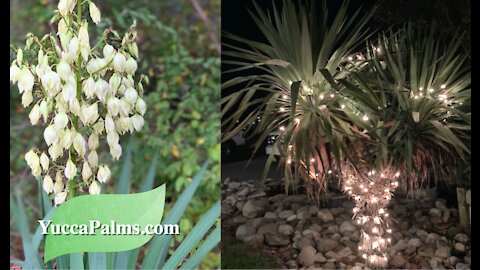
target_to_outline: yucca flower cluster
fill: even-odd
[[[42,135],[49,149],[45,152],[35,148],[25,154],[25,159],[35,177],[43,176],[43,188],[48,194],[53,193],[56,205],[63,203],[67,198],[73,196],[76,190],[88,189],[90,194],[100,194],[102,184],[110,179],[111,172],[107,165],[99,163],[98,152],[101,138],[105,137],[113,159],[118,160],[123,152],[119,142],[120,136],[129,132],[140,131],[144,124],[146,105],[141,96],[143,91],[142,80],[147,78],[142,75],[136,84],[134,77],[137,68],[138,48],[135,42],[136,33],[133,27],[123,38],[121,44],[109,44],[105,37],[92,48],[90,44],[87,19],[82,19],[82,11],[87,10],[84,4],[88,2],[88,10],[92,21],[96,24],[100,23],[101,13],[92,1],[60,0],[52,22],[58,25],[57,35],[46,35],[41,40],[29,34],[27,40],[25,50],[38,55],[37,61],[27,61],[21,48],[17,49],[17,56],[10,66],[10,80],[18,85],[23,107],[33,106],[29,114],[31,124],[36,125],[42,122],[47,125]],[[99,53],[97,49],[102,45],[104,49]]]

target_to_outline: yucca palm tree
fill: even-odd
[[[356,106],[346,104],[341,94],[332,87],[319,70],[325,69],[335,81],[346,77],[350,71],[358,69],[365,65],[364,57],[359,55],[352,59],[348,59],[372,32],[365,26],[373,11],[364,16],[359,16],[359,10],[348,19],[347,14],[348,1],[344,1],[332,18],[328,11],[324,0],[319,13],[315,5],[318,1],[313,1],[307,6],[297,5],[292,1],[284,0],[280,11],[274,5],[272,13],[266,13],[255,3],[255,13],[250,14],[267,40],[265,43],[246,39],[232,34],[224,34],[232,43],[223,44],[223,55],[229,57],[223,63],[236,66],[230,72],[251,70],[253,75],[236,77],[222,83],[222,89],[240,88],[241,89],[223,98],[222,126],[225,131],[222,139],[227,140],[257,119],[261,119],[260,123],[256,125],[252,136],[258,135],[255,152],[271,131],[280,131],[283,135],[274,145],[280,150],[282,163],[295,164],[293,172],[290,166],[285,166],[285,179],[288,184],[293,179],[297,180],[301,177],[306,180],[308,193],[312,195],[317,195],[326,189],[326,180],[343,152],[347,150],[345,142],[359,130],[352,127],[352,123],[358,123],[354,126],[365,125],[362,119],[363,115],[344,110],[345,106]],[[273,153],[267,161],[264,176],[274,158]],[[240,43],[246,46],[238,47],[233,43]]]
[[[361,102],[375,112],[369,118],[370,127],[367,133],[371,136],[371,140],[363,140],[361,154],[356,153],[356,159],[371,160],[371,168],[389,165],[402,172],[402,185],[410,193],[420,188],[427,187],[430,179],[448,181],[458,176],[457,171],[458,166],[462,161],[466,161],[469,153],[470,127],[470,93],[471,76],[466,54],[462,49],[463,35],[459,33],[453,35],[449,41],[436,40],[434,28],[415,29],[410,25],[406,25],[397,32],[391,32],[380,35],[375,45],[370,43],[367,55],[367,67],[357,72],[352,72],[347,79],[341,80],[340,84],[358,95],[351,98],[362,96]],[[339,85],[332,80],[332,84]]]

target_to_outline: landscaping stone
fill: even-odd
[[[455,235],[454,240],[465,244],[466,243],[468,242],[469,238],[466,234],[462,233],[460,233]]]
[[[357,230],[357,227],[349,220],[347,220],[340,225],[339,229],[341,233],[348,231],[352,232]]]
[[[311,246],[306,246],[302,248],[297,258],[298,258],[298,262],[302,264],[303,266],[308,267],[312,266],[315,262],[316,250]]]
[[[315,254],[315,262],[323,263],[326,262],[326,259],[322,253],[319,252]]]
[[[438,248],[437,249],[435,252],[435,256],[441,258],[445,259],[449,257],[451,252],[449,247],[443,246]]]
[[[332,213],[329,209],[323,209],[318,212],[317,217],[320,218],[321,221],[325,223],[334,221],[334,217]]]
[[[236,231],[236,238],[245,242],[248,238],[254,234],[255,234],[255,228],[252,226],[245,224],[243,224],[238,227]]]
[[[442,215],[442,211],[440,209],[436,208],[431,208],[429,211],[429,215],[433,217],[441,217]]]
[[[261,235],[264,235],[266,233],[275,233],[275,235],[278,231],[278,224],[276,223],[270,223],[263,225],[258,228],[257,233]]]
[[[246,217],[249,218],[253,218],[258,216],[264,213],[265,212],[264,208],[258,206],[252,201],[247,201],[243,206],[242,210],[242,214]]]
[[[460,262],[455,265],[455,269],[470,269],[470,268],[469,264],[461,263]]]
[[[461,252],[465,252],[466,249],[464,244],[459,242],[458,242],[456,243],[455,243],[454,247],[456,251]]]
[[[264,237],[267,244],[271,246],[285,246],[289,244],[290,243],[288,238],[280,234],[269,233],[265,233]]]
[[[402,268],[406,263],[406,262],[405,258],[401,255],[399,255],[397,254],[392,257],[389,262],[393,268]]]
[[[278,215],[279,218],[283,219],[287,219],[287,218],[292,216],[296,213],[291,210],[284,210],[282,211],[278,214]]]
[[[423,244],[421,240],[417,238],[413,238],[408,241],[408,246],[413,247],[419,247]]]
[[[336,240],[331,239],[327,238],[321,238],[317,241],[317,245],[316,246],[318,251],[324,253],[328,251],[332,250],[338,247],[340,243]]]
[[[278,231],[279,233],[284,235],[287,236],[292,235],[294,231],[293,227],[291,225],[285,224],[281,224],[280,226],[279,224]]]
[[[266,212],[264,216],[265,218],[270,219],[274,219],[278,218],[278,215],[276,213],[272,212]]]

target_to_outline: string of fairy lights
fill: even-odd
[[[360,256],[366,260],[367,265],[379,268],[386,268],[388,263],[387,250],[391,242],[391,235],[392,231],[389,227],[387,207],[389,204],[394,192],[398,187],[399,172],[394,173],[384,169],[381,173],[374,170],[366,171],[365,176],[357,171],[347,166],[341,169],[343,184],[343,191],[356,202],[353,211],[353,219],[362,227],[358,249]],[[362,111],[355,100],[341,94],[337,89],[333,88],[328,90],[324,87],[320,87],[321,93],[314,93],[315,85],[307,85],[302,81],[300,96],[308,97],[321,103],[316,105],[322,111],[332,106],[336,109],[356,115],[366,122],[373,123],[372,115]],[[443,121],[452,116],[448,107],[452,108],[463,103],[455,99],[453,95],[449,97],[449,90],[445,83],[435,87],[431,84],[427,87],[420,87],[409,92],[409,98],[413,100],[412,109],[412,116],[415,122],[420,122],[420,113],[415,110],[417,102],[424,98],[436,101],[445,106],[440,109],[447,112]],[[367,64],[367,60],[361,53],[346,57],[343,62],[346,62],[345,68],[357,68]],[[301,123],[302,115],[295,115],[292,121],[278,127],[280,135],[275,138],[283,138],[287,131],[296,127]],[[289,95],[283,94],[281,98],[284,103],[278,109],[279,114],[286,116],[289,112]],[[286,164],[292,164],[294,153],[293,145],[288,142]],[[378,56],[383,52],[380,47],[372,46],[372,53],[368,56]],[[312,180],[320,175],[307,169]],[[332,174],[332,170],[328,169],[323,174]],[[303,159],[299,161],[306,167],[307,163]],[[314,158],[309,160],[310,165],[316,162]],[[290,86],[294,82],[288,81]],[[390,102],[383,106],[388,107]]]

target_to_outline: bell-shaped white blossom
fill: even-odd
[[[101,188],[100,184],[96,181],[95,180],[93,181],[92,182],[89,187],[89,193],[93,195],[95,195],[100,194],[101,190]]]
[[[67,195],[67,192],[65,191],[63,192],[57,193],[54,198],[55,207],[56,206],[57,206],[64,203],[66,199]]]
[[[64,189],[63,178],[61,173],[59,172],[57,172],[55,181],[53,189],[53,193],[56,194],[60,192]]]
[[[72,99],[76,97],[76,86],[69,83],[68,83],[64,85],[62,89],[62,95],[63,101],[67,103]]]
[[[48,116],[49,114],[48,103],[44,100],[43,99],[40,103],[39,110],[44,120],[44,122],[47,122]]]
[[[57,143],[55,142],[49,147],[48,152],[52,160],[52,161],[56,161],[63,153],[63,149],[61,143]]]
[[[110,147],[118,143],[119,141],[119,136],[116,132],[112,131],[114,132],[108,132],[107,135],[107,142]]]
[[[80,49],[80,45],[79,41],[77,37],[74,37],[70,40],[68,48],[68,53],[74,57],[78,55]]]
[[[49,175],[46,175],[43,180],[43,184],[42,186],[44,191],[48,194],[52,193],[54,185],[53,180]]]
[[[113,159],[115,160],[119,160],[120,157],[122,153],[122,149],[120,143],[119,145],[118,143],[110,147],[110,152],[112,156]]]
[[[77,98],[75,97],[68,102],[69,109],[71,113],[77,116],[80,116],[81,114],[81,107],[79,102]]]
[[[70,180],[70,179],[74,178],[77,172],[77,168],[70,158],[67,162],[64,173],[65,173],[65,177]]]
[[[48,94],[51,98],[58,94],[59,93],[62,86],[61,84],[60,77],[56,72],[51,71],[47,71],[41,78],[42,85]]]
[[[127,101],[126,97],[125,96],[120,99],[121,104],[120,109],[120,115],[124,117],[128,116],[134,105]]]
[[[25,154],[25,159],[28,165],[31,169],[32,171],[32,175],[34,175],[36,177],[40,176],[41,173],[40,160],[37,154],[32,150],[31,150]]]
[[[40,107],[37,103],[32,109],[29,114],[29,118],[32,125],[36,125],[38,122],[41,116],[40,111]]]
[[[54,124],[57,130],[61,130],[65,129],[65,128],[68,123],[68,116],[64,113],[57,113],[54,119]]]
[[[44,172],[46,172],[48,170],[49,166],[49,160],[48,156],[44,153],[42,153],[40,157],[40,163]]]
[[[109,62],[113,59],[116,53],[116,51],[114,47],[109,44],[106,44],[103,49],[103,54],[105,59]]]
[[[19,79],[21,72],[20,68],[14,63],[13,62],[10,68],[10,78],[11,82],[15,84]]]
[[[111,173],[108,167],[109,166],[104,165],[100,165],[97,174],[97,178],[101,183],[105,183],[110,179]]]
[[[34,77],[30,70],[26,67],[23,67],[21,70],[18,80],[18,85],[19,91],[20,93],[27,92],[31,92],[33,88],[34,82]]]
[[[125,69],[126,59],[124,55],[122,53],[118,52],[119,53],[116,53],[113,59],[113,60],[112,64],[115,71],[119,72],[123,72]]]
[[[96,134],[101,135],[102,135],[105,128],[104,124],[104,120],[101,118],[100,117],[94,125],[93,124],[93,129]]]
[[[89,79],[83,81],[82,86],[82,90],[86,97],[90,99],[93,98],[96,89],[95,88],[95,82],[93,78],[91,77],[87,78]]]
[[[98,104],[96,103],[93,104],[89,106],[85,105],[82,106],[81,111],[80,118],[82,122],[85,126],[89,126],[95,122],[93,121],[96,121],[98,117]]]
[[[70,13],[74,10],[77,0],[60,0],[58,4],[58,9],[61,15],[65,17],[69,13]]]
[[[131,57],[126,61],[125,68],[125,72],[130,75],[133,75],[136,71],[138,67],[137,62]]]
[[[89,36],[87,28],[87,24],[82,24],[82,26],[80,28],[78,36],[80,44],[80,51],[84,61],[86,61],[88,60],[88,56],[90,52],[90,43]]]
[[[68,30],[68,25],[66,20],[62,18],[62,20],[61,18],[58,24],[57,33],[58,35],[63,34],[65,34]]]
[[[107,133],[107,134],[114,131],[115,129],[115,125],[113,120],[111,116],[107,114],[105,118],[105,130]]]
[[[72,145],[74,136],[76,132],[74,131],[73,130],[73,135],[71,130],[67,129],[67,131],[66,129],[62,135],[61,140],[61,144],[64,149],[69,149],[71,146]]]
[[[114,117],[118,115],[121,104],[120,100],[118,98],[114,97],[110,97],[107,102],[107,109],[109,114]]]
[[[93,174],[91,169],[88,163],[89,162],[84,161],[82,168],[82,179],[85,181],[87,181]]]
[[[49,146],[58,139],[58,133],[55,129],[54,125],[49,125],[44,131],[44,137],[45,141],[47,144]]]
[[[65,81],[69,80],[68,79],[71,75],[72,71],[70,65],[64,61],[60,61],[60,63],[58,64],[56,69],[57,73],[60,77],[62,79]]]
[[[90,151],[90,152],[87,158],[87,159],[89,163],[92,168],[96,168],[98,165],[98,155],[96,151],[94,150]]]
[[[83,157],[86,153],[86,142],[82,135],[79,133],[77,133],[74,139],[73,144],[75,150],[79,155]]]
[[[92,133],[89,138],[88,141],[88,145],[90,150],[94,150],[99,147],[99,137],[96,133]]]
[[[93,22],[96,24],[98,24],[100,22],[101,18],[101,14],[99,10],[94,3],[90,1],[89,6],[90,17],[91,17]]]
[[[140,131],[143,128],[144,124],[144,118],[141,116],[137,114],[135,114],[135,115],[131,117],[132,122],[134,127],[136,131]]]
[[[142,98],[138,98],[135,106],[136,111],[142,115],[143,117],[146,111],[146,104]]]
[[[109,85],[105,80],[101,79],[99,79],[95,84],[95,93],[98,99],[103,103],[107,102],[106,101],[106,97],[109,89]]]
[[[25,91],[22,95],[22,106],[25,108],[29,106],[33,101],[33,96],[32,91]]]
[[[115,73],[110,77],[109,81],[110,93],[112,95],[116,95],[119,90],[120,87],[122,83],[122,76],[117,73]]]

